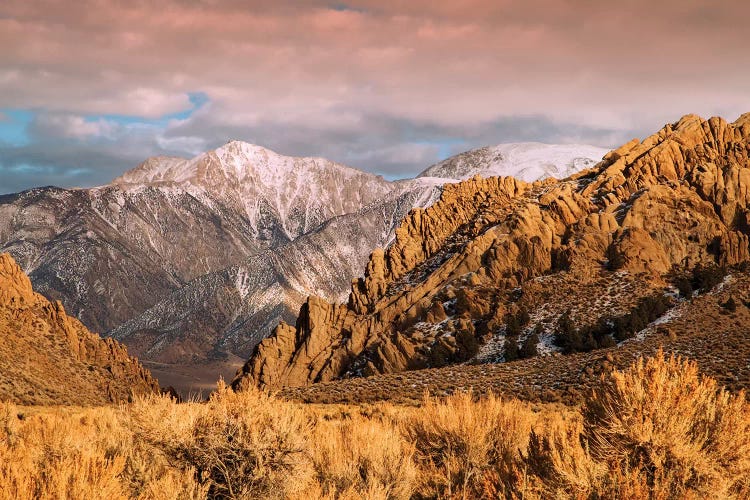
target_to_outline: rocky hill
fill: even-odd
[[[439,197],[441,186],[456,179],[429,177],[394,182],[323,159],[286,157],[260,147],[240,142],[234,142],[191,159],[152,158],[107,186],[89,189],[42,188],[0,197],[0,249],[14,255],[40,292],[60,302],[89,327],[123,342],[159,376],[187,366],[208,364],[205,383],[212,385],[219,373],[232,373],[280,320],[292,321],[307,296],[313,294],[332,301],[345,299],[352,281],[366,264],[372,248],[388,246],[401,219],[414,207],[428,207]],[[567,168],[590,154],[602,154],[599,149],[552,148],[555,152],[551,161]],[[477,171],[491,170],[498,157],[489,155],[472,162]],[[183,383],[170,378],[169,385]]]
[[[99,404],[111,402],[126,401],[134,395],[158,392],[158,384],[136,359],[129,357],[126,348],[112,339],[103,339],[87,330],[78,320],[67,315],[60,301],[51,302],[33,290],[29,279],[8,253],[0,254],[0,401],[10,401],[23,404]]]
[[[717,283],[713,276],[742,272],[750,257],[748,234],[750,230],[750,114],[732,123],[689,115],[642,141],[635,140],[608,154],[594,167],[565,179],[527,183],[510,177],[476,178],[445,187],[440,200],[425,210],[415,209],[396,231],[396,241],[386,250],[373,252],[363,278],[354,283],[347,303],[338,305],[312,296],[302,307],[294,327],[283,322],[259,345],[234,382],[236,389],[252,384],[272,388],[299,386],[345,378],[443,366],[451,363],[498,361],[562,352],[591,352],[641,340],[659,330],[653,326],[669,322],[694,303],[685,289],[693,287],[704,292]]]

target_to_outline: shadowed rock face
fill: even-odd
[[[129,357],[126,348],[112,339],[103,339],[87,330],[77,319],[68,316],[60,302],[51,302],[33,291],[30,280],[8,253],[0,254],[0,400],[29,404],[101,404],[111,402],[126,401],[134,395],[158,392],[158,385],[148,372],[133,358]]]
[[[451,354],[462,350],[462,343],[479,338],[478,326],[493,328],[512,305],[511,292],[516,287],[543,275],[574,275],[578,280],[597,279],[604,273],[640,274],[639,280],[658,284],[671,269],[688,270],[700,264],[734,265],[750,260],[748,237],[750,193],[750,114],[730,124],[719,118],[705,120],[690,114],[641,142],[635,140],[610,153],[596,167],[561,181],[549,180],[530,184],[510,178],[476,178],[444,188],[441,199],[426,210],[414,210],[396,231],[396,240],[387,250],[373,252],[364,277],[353,284],[347,305],[336,305],[312,296],[303,306],[294,327],[282,322],[270,337],[260,344],[232,384],[238,389],[252,384],[272,388],[303,385],[349,376],[391,372],[430,366],[437,347]]]

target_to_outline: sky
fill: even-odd
[[[688,113],[734,119],[750,109],[750,46],[746,34],[750,2],[735,0],[688,0],[632,1],[568,0],[358,1],[120,0],[3,0],[0,4],[0,194],[46,185],[85,187],[104,184],[153,155],[190,157],[233,140],[245,140],[291,156],[321,156],[391,178],[410,177],[443,158],[476,147],[507,142],[583,143],[613,148],[635,137],[643,138]]]

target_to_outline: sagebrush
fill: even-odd
[[[750,416],[744,394],[729,394],[712,379],[701,376],[695,363],[661,354],[607,377],[579,410],[557,405],[537,405],[462,392],[440,399],[426,398],[420,407],[405,407],[385,403],[366,406],[306,405],[284,401],[256,390],[234,393],[221,384],[207,403],[178,403],[166,396],[152,396],[115,408],[26,408],[2,403],[0,411],[0,498],[152,498],[163,499],[234,498],[364,498],[387,499],[430,498],[750,498]]]

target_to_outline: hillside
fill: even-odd
[[[126,348],[112,339],[102,339],[89,331],[76,319],[68,316],[60,302],[51,302],[34,292],[28,278],[8,254],[0,254],[0,400],[26,404],[56,405],[67,404],[102,404],[129,400],[134,395],[143,395],[158,392],[158,384],[136,359],[129,357]]]
[[[441,199],[426,210],[415,209],[397,230],[394,245],[372,254],[364,277],[354,284],[347,304],[335,305],[313,296],[304,304],[294,327],[282,322],[272,336],[261,343],[233,383],[238,389],[249,385],[276,388],[470,362],[504,361],[524,352],[530,357],[558,352],[597,351],[620,344],[616,352],[628,352],[623,346],[665,330],[647,328],[652,321],[678,324],[679,315],[704,310],[697,300],[678,296],[674,286],[691,278],[696,288],[706,286],[711,270],[727,269],[743,284],[743,266],[750,258],[748,241],[750,190],[750,114],[733,123],[689,115],[642,141],[633,141],[606,155],[599,165],[561,181],[547,180],[531,184],[508,177],[470,180],[445,187]],[[534,386],[544,386],[539,378],[550,358],[519,362],[513,370],[528,370]],[[572,362],[572,374],[586,367],[562,355],[557,363]],[[692,323],[684,323],[671,333],[679,339]],[[747,299],[739,287],[733,302]],[[736,332],[733,323],[718,321]],[[746,327],[741,311],[737,321]],[[418,374],[399,383],[417,380]]]

